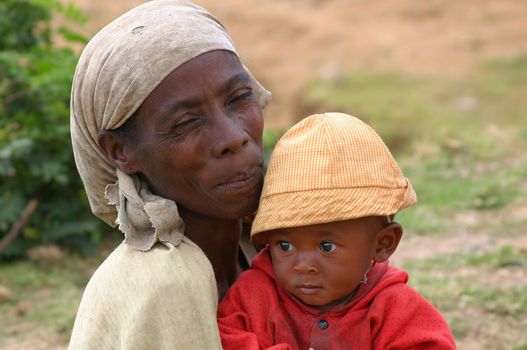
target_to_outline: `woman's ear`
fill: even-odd
[[[402,226],[398,223],[394,222],[388,225],[378,232],[375,237],[373,258],[375,262],[383,262],[389,258],[393,254],[397,248],[402,236],[403,232]]]
[[[129,147],[123,138],[108,130],[101,130],[98,134],[98,142],[101,148],[104,152],[107,159],[113,166],[130,175],[139,172],[134,151]]]

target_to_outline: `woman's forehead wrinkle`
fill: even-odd
[[[208,100],[208,96],[203,96],[203,91],[209,87],[202,87],[202,90],[189,93],[187,96],[170,96],[168,102],[161,106],[160,119],[168,118],[171,115],[181,110],[191,109],[196,108],[204,104]],[[251,79],[245,70],[244,71],[240,64],[240,71],[231,76],[227,76],[225,81],[221,80],[211,87],[217,91],[213,91],[213,94],[219,96],[223,96],[231,92],[232,89],[241,84],[250,85]]]
[[[229,92],[232,88],[238,84],[250,84],[250,78],[248,74],[243,70],[229,78],[221,87],[220,85],[219,94],[222,95]]]

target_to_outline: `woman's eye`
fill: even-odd
[[[198,119],[196,118],[188,118],[186,119],[177,121],[177,122],[172,125],[172,129],[179,130],[177,129],[182,129],[188,127],[189,127],[197,123]]]
[[[287,241],[279,241],[278,244],[279,247],[282,251],[287,252],[291,251],[293,248],[292,244]]]
[[[320,249],[325,252],[329,252],[334,251],[337,247],[335,243],[327,241],[325,241],[320,244]]]
[[[244,101],[253,97],[254,95],[252,89],[248,89],[250,90],[243,90],[245,91],[234,95],[230,100],[228,103],[230,105],[238,103]]]

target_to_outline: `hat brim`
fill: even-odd
[[[400,210],[412,206],[416,201],[416,196],[411,184],[407,181],[407,186],[395,188],[377,187],[346,188],[342,189],[312,189],[304,191],[299,191],[274,194],[261,198],[258,211],[251,228],[251,238],[256,243],[263,243],[265,240],[262,233],[281,228],[295,227],[354,219],[369,216],[386,216],[394,214]]]

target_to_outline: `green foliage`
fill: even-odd
[[[5,0],[0,3],[0,31],[2,34],[0,37],[0,50],[24,50],[30,49],[42,42],[50,43],[50,32],[49,23],[51,14],[48,8],[36,5],[29,1],[21,1]],[[40,28],[35,25],[40,23],[44,24]]]
[[[271,153],[280,137],[285,133],[285,130],[266,130],[268,129],[264,130],[263,138],[264,156],[264,162],[266,169],[267,167]]]
[[[56,31],[52,30],[51,21],[54,14],[58,13],[78,23],[84,18],[72,5],[61,5],[59,1],[17,0],[3,0],[0,4],[0,103],[0,237],[4,235],[18,219],[25,205],[32,199],[37,199],[38,205],[29,222],[15,242],[3,253],[4,257],[17,257],[32,245],[54,242],[88,252],[99,239],[100,225],[90,212],[81,181],[75,167],[69,133],[69,104],[71,84],[78,55],[71,48],[57,48],[52,39],[59,37],[66,41],[85,42],[85,38],[62,26]]]

